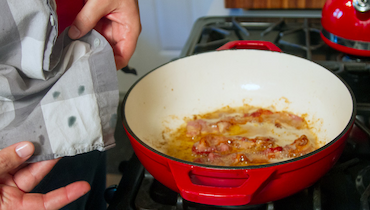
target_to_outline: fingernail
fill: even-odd
[[[15,150],[19,157],[23,158],[30,157],[33,153],[33,148],[30,143],[24,143],[22,144],[17,146]]]
[[[80,34],[80,31],[76,26],[72,25],[69,30],[69,35],[71,39],[77,39]]]

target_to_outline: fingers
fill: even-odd
[[[94,28],[105,37],[113,48],[117,69],[121,69],[127,65],[134,52],[139,35],[141,31],[140,14],[139,16],[138,0],[88,0],[77,16],[74,22],[69,29],[68,34],[72,39],[77,39],[83,36]]]
[[[32,155],[34,151],[34,147],[32,143],[30,142],[20,142],[18,143],[5,148],[0,151],[0,175],[7,173],[18,167],[24,162]]]
[[[66,186],[50,192],[46,194],[42,194],[32,193],[24,194],[20,203],[24,206],[23,207],[18,209],[41,209],[52,210],[59,209],[70,203],[74,201],[85,194],[90,190],[90,186],[87,182],[83,181],[78,181],[80,182],[75,182]]]
[[[44,205],[47,210],[58,209],[59,209],[68,204],[72,202],[85,194],[90,190],[90,186],[87,182],[83,181],[79,181],[66,186],[67,187],[60,188],[44,195],[43,198]]]
[[[116,69],[119,70],[128,65],[129,61],[131,58],[135,50],[136,46],[136,42],[126,42],[126,44],[122,43],[118,43],[117,45],[113,47],[115,54],[114,59],[115,57]],[[125,46],[122,51],[122,48],[120,48],[120,44],[125,45]]]
[[[40,161],[42,162],[33,163],[15,173],[13,179],[15,183],[19,189],[25,192],[29,192],[47,175],[58,161],[60,160],[58,159],[53,159],[55,160]]]
[[[125,38],[122,39],[112,46],[114,54],[116,65],[117,70],[122,68],[128,65],[128,63],[132,56],[135,50],[137,43],[139,34],[141,28],[139,23],[136,27],[131,29],[130,33],[125,33],[125,31],[121,31],[120,33],[116,32],[119,34],[125,34]]]
[[[100,19],[110,12],[109,9],[113,6],[109,3],[110,2],[106,3],[106,0],[88,0],[82,9],[78,14],[75,19],[68,32],[69,37],[72,39],[77,39],[85,35],[91,30],[92,30]]]
[[[128,60],[121,56],[115,56],[116,69],[119,70],[123,68],[128,65]]]
[[[100,32],[106,37],[111,37],[108,41],[110,42],[113,48],[116,64],[117,69],[121,69],[129,64],[128,63],[135,51],[139,36],[142,30],[138,5],[138,2],[135,0],[126,0],[123,8],[117,10],[113,15],[113,13],[106,16],[108,19],[112,21],[111,36],[108,36],[108,31],[98,30]]]

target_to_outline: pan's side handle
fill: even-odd
[[[249,170],[250,169],[243,169],[239,170],[216,168],[209,168],[190,165],[174,161],[169,161],[169,165],[181,196],[185,199],[189,201],[211,205],[223,205],[232,206],[249,204],[255,192],[261,187],[268,183],[269,178],[271,178],[276,169],[272,167],[261,168]]]
[[[217,50],[236,49],[250,49],[267,50],[279,52],[282,52],[282,50],[272,43],[267,41],[263,41],[247,40],[240,40],[238,41],[232,41],[225,44],[217,49]]]

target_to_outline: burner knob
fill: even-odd
[[[111,185],[113,186],[109,186],[106,190],[105,188],[104,195],[105,200],[109,205],[113,199],[114,195],[117,190],[117,187],[119,186],[115,185]]]
[[[366,12],[370,10],[370,0],[353,0],[353,2],[352,3],[355,9],[360,12]]]

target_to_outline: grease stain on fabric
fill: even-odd
[[[81,95],[84,93],[85,89],[86,88],[82,85],[80,86],[79,86],[78,90],[78,94]]]
[[[45,137],[42,135],[39,136],[39,141],[41,145],[44,145],[45,141]]]
[[[61,93],[59,91],[55,91],[54,93],[53,91],[53,98],[56,99],[58,98]]]
[[[112,116],[111,114],[110,122],[110,126],[111,128],[115,128],[116,127],[117,119],[117,114],[113,114]]]
[[[76,120],[76,117],[74,116],[72,116],[68,118],[68,126],[71,127],[75,124]]]

